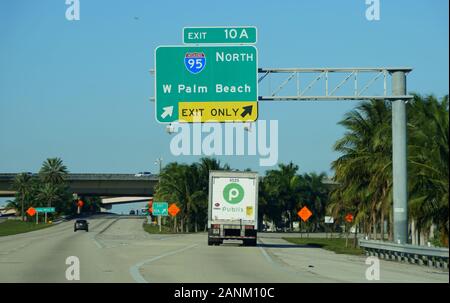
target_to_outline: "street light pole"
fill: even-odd
[[[24,206],[24,196],[23,194],[21,201],[21,213],[22,221],[25,221]]]
[[[158,158],[157,158],[155,162],[155,165],[159,165],[159,174],[161,173],[162,167],[162,161],[163,161],[162,157]]]
[[[160,157],[156,159],[155,164],[155,165],[159,165],[159,176],[160,176],[162,168],[162,159],[163,161],[162,157]],[[159,231],[160,233],[162,229],[161,225],[162,221],[161,215],[159,215],[158,218]]]

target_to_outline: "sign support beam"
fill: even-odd
[[[406,101],[400,98],[392,102],[392,127],[393,179],[393,195],[394,241],[399,244],[406,244],[408,240],[408,217],[407,188],[407,132]],[[406,76],[404,71],[394,71],[392,74],[392,94],[402,96],[406,94]]]

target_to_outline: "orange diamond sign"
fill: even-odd
[[[173,203],[169,206],[168,210],[169,214],[174,217],[177,215],[180,210],[175,203]]]
[[[32,207],[30,207],[30,209],[29,207],[27,211],[26,211],[29,216],[34,216],[36,214],[36,210]]]
[[[312,216],[312,212],[305,206],[297,213],[300,218],[305,222]]]

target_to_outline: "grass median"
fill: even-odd
[[[170,227],[162,225],[161,228],[161,233],[159,230],[159,225],[155,224],[150,224],[144,223],[143,226],[144,231],[145,231],[151,234],[192,234],[196,232],[175,232],[173,231],[173,227]]]
[[[34,222],[25,222],[18,220],[4,220],[6,221],[0,223],[0,236],[5,236],[18,234],[38,230],[52,226],[52,224],[48,224],[40,223],[42,224],[37,224]]]
[[[174,234],[173,229],[170,228],[166,226],[161,226],[161,231],[160,233],[159,226],[160,225],[150,224],[145,224],[144,222],[143,226],[144,230],[145,231],[151,234]]]
[[[348,247],[346,247],[346,238],[325,239],[327,238],[282,238],[285,240],[294,244],[310,246],[311,247],[316,247],[321,248],[332,251],[338,254],[342,254],[359,255],[363,254],[363,250],[358,247],[353,247],[353,239],[348,239]]]

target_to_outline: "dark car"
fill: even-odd
[[[78,230],[86,230],[84,231],[88,232],[88,227],[89,223],[85,220],[76,220],[74,224],[74,232],[76,232]]]
[[[130,210],[129,215],[135,215],[136,214],[134,210]]]

